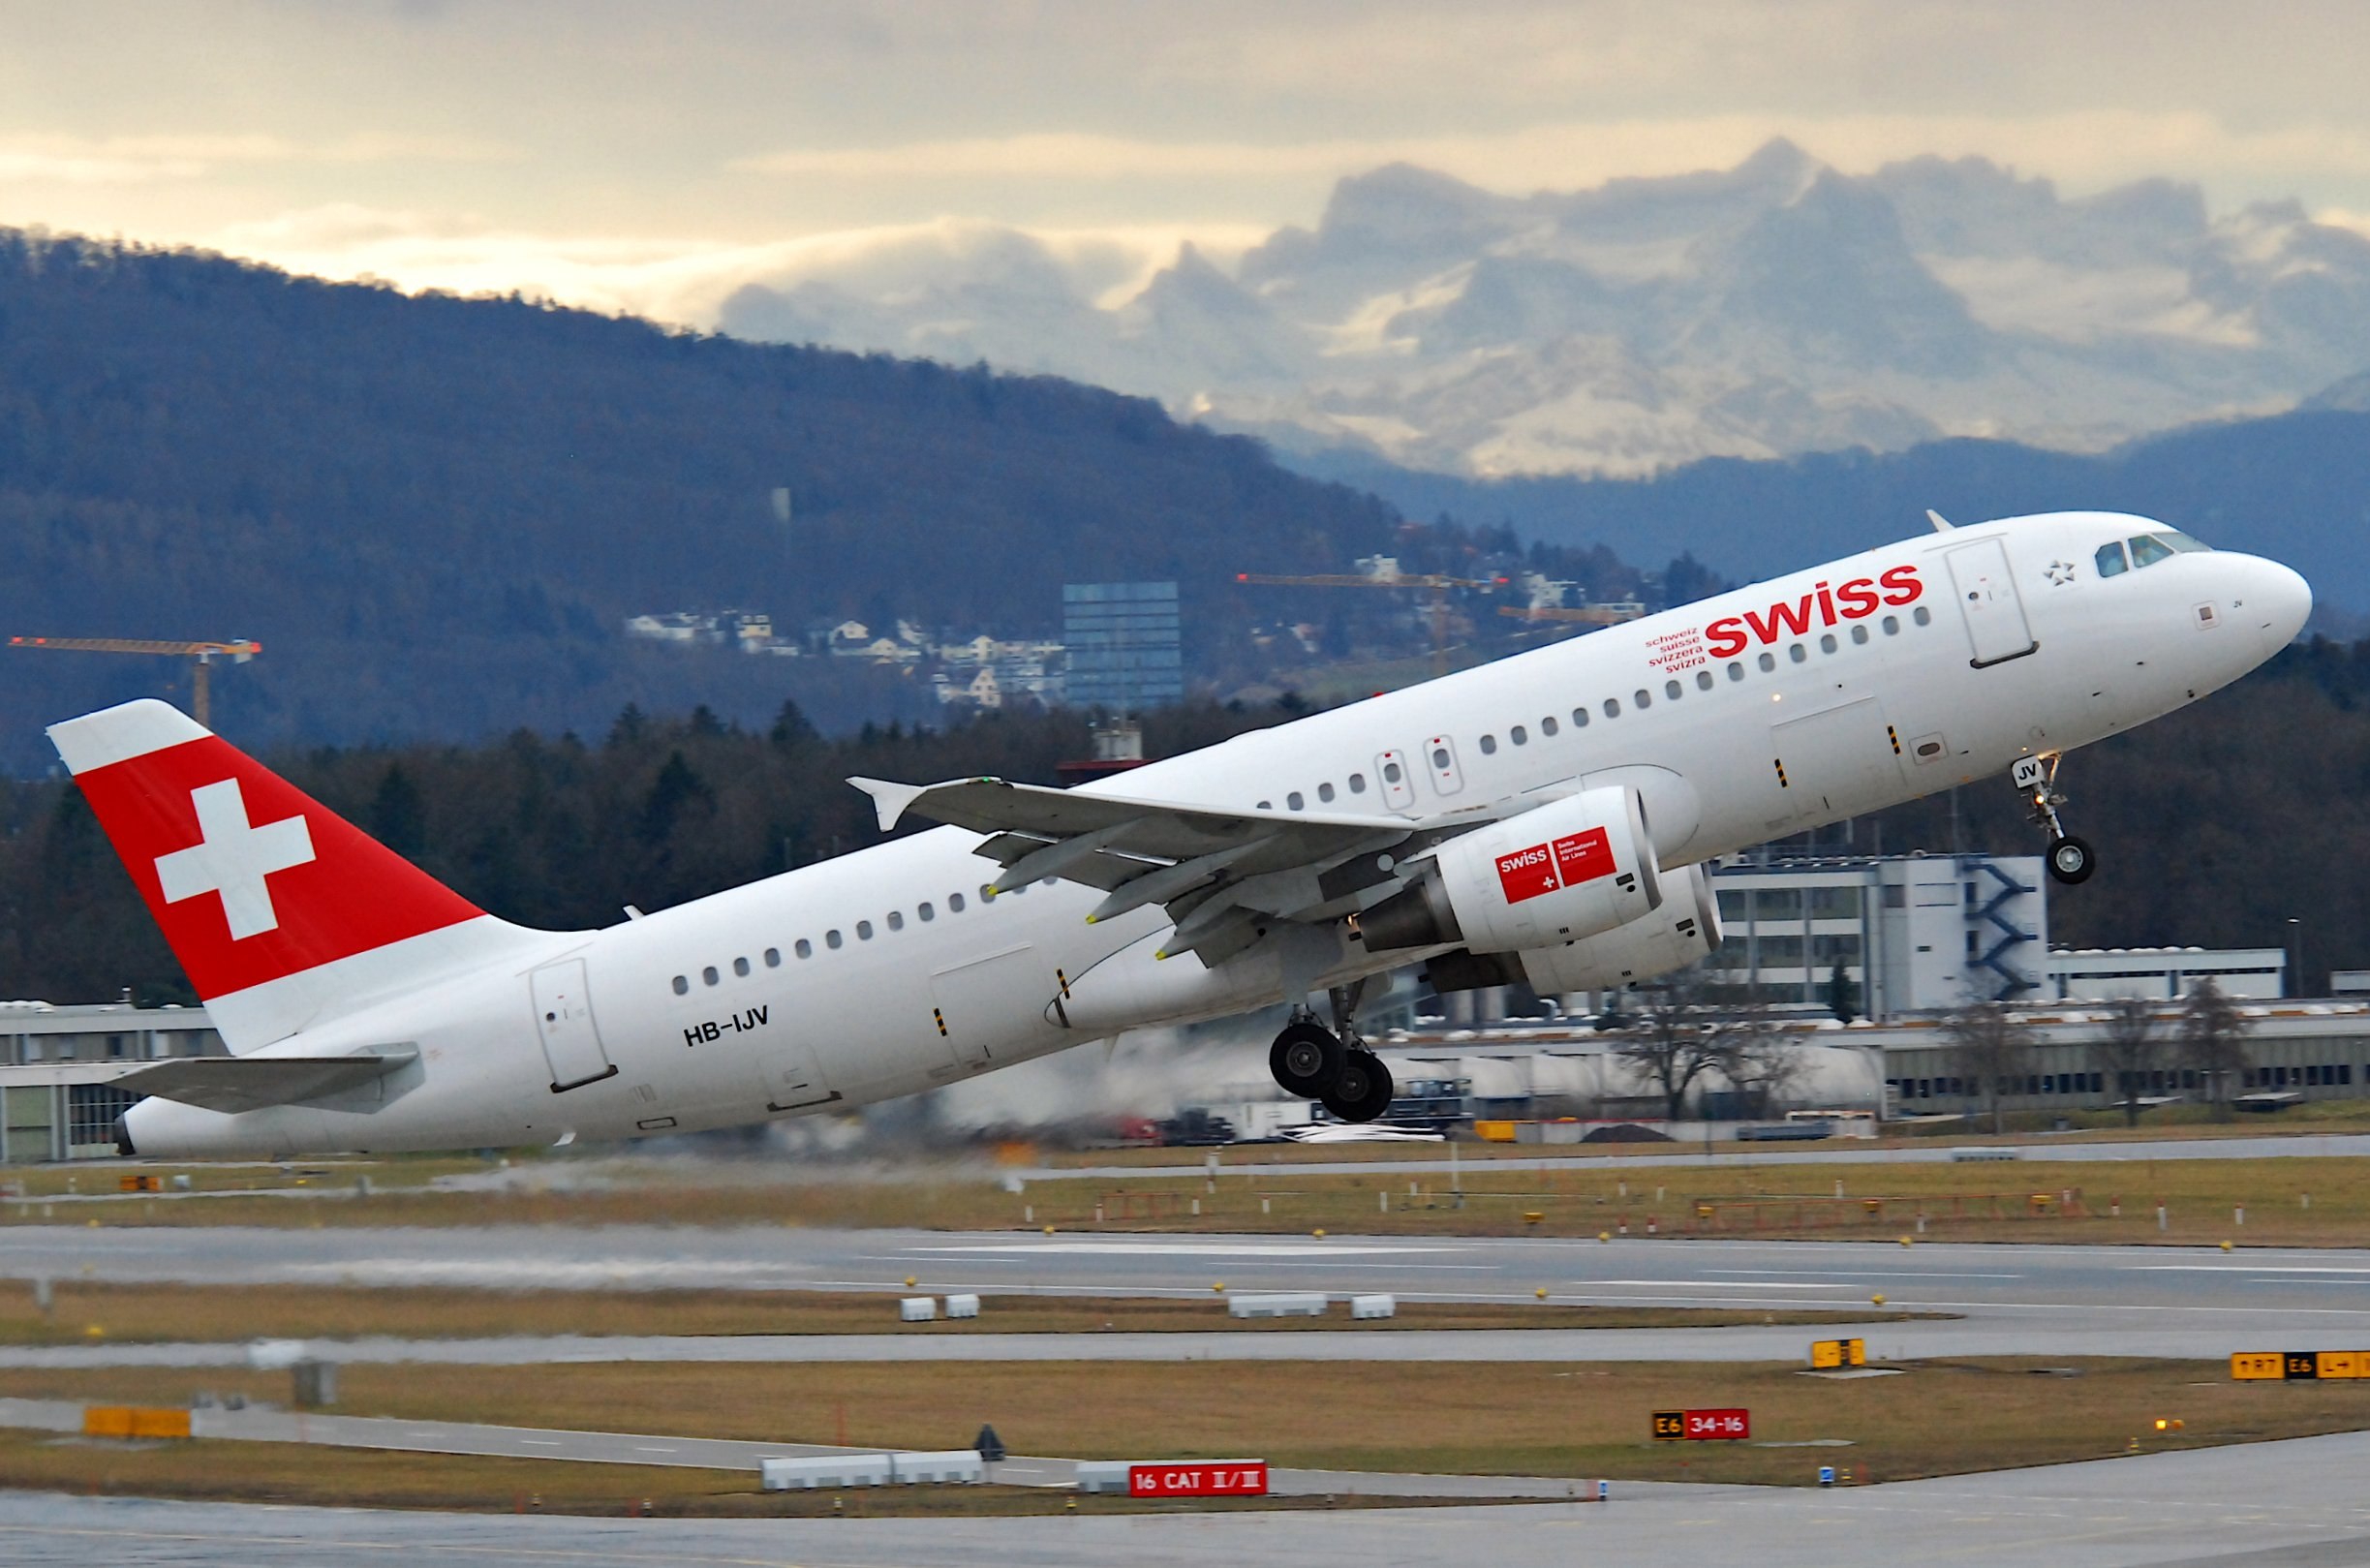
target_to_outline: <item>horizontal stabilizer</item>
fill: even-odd
[[[362,1055],[211,1057],[168,1060],[137,1069],[112,1081],[112,1088],[232,1114],[320,1098],[360,1087],[416,1061],[417,1048],[407,1044]]]

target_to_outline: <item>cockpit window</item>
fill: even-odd
[[[2210,547],[2183,533],[2167,529],[2153,537],[2176,552],[2206,552]]]
[[[2132,538],[2128,542],[2135,570],[2172,557],[2174,551],[2170,546],[2153,536],[2142,535]]]
[[[2129,569],[2122,541],[2115,541],[2103,546],[2096,552],[2095,561],[2098,574],[2104,578],[2123,573]]]

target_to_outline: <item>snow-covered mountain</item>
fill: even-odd
[[[1981,159],[1920,158],[1851,178],[1778,139],[1733,169],[1515,198],[1401,165],[1340,181],[1315,230],[1283,228],[1226,266],[1187,246],[1139,289],[1113,290],[1031,235],[998,229],[879,269],[742,287],[723,308],[728,332],[1046,371],[1151,396],[1219,426],[1259,432],[1284,448],[1359,447],[1402,466],[1465,474],[1641,473],[1708,455],[1760,457],[1856,446],[1895,449],[1945,435],[1983,435],[2085,451],[2195,419],[2275,412],[2370,365],[2370,239],[2275,202],[2214,218],[2195,186],[2150,180],[2078,200]]]

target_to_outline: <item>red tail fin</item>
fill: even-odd
[[[50,726],[51,738],[200,996],[211,1000],[483,917],[483,911],[164,702],[142,699]]]

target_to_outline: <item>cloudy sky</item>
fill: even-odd
[[[1165,6],[1121,0],[681,0],[669,5],[551,0],[0,0],[0,223],[207,246],[314,271],[463,290],[516,288],[699,323],[735,281],[828,273],[925,236],[1021,227],[1123,273],[1125,258],[1164,260],[1184,235],[1226,253],[1287,222],[1311,223],[1337,177],[1402,158],[1511,192],[1731,165],[1776,133],[1853,171],[1915,153],[1984,154],[2078,194],[2146,174],[2199,181],[2216,208],[2294,196],[2320,216],[2370,226],[2370,8],[2353,0],[1205,0]]]

